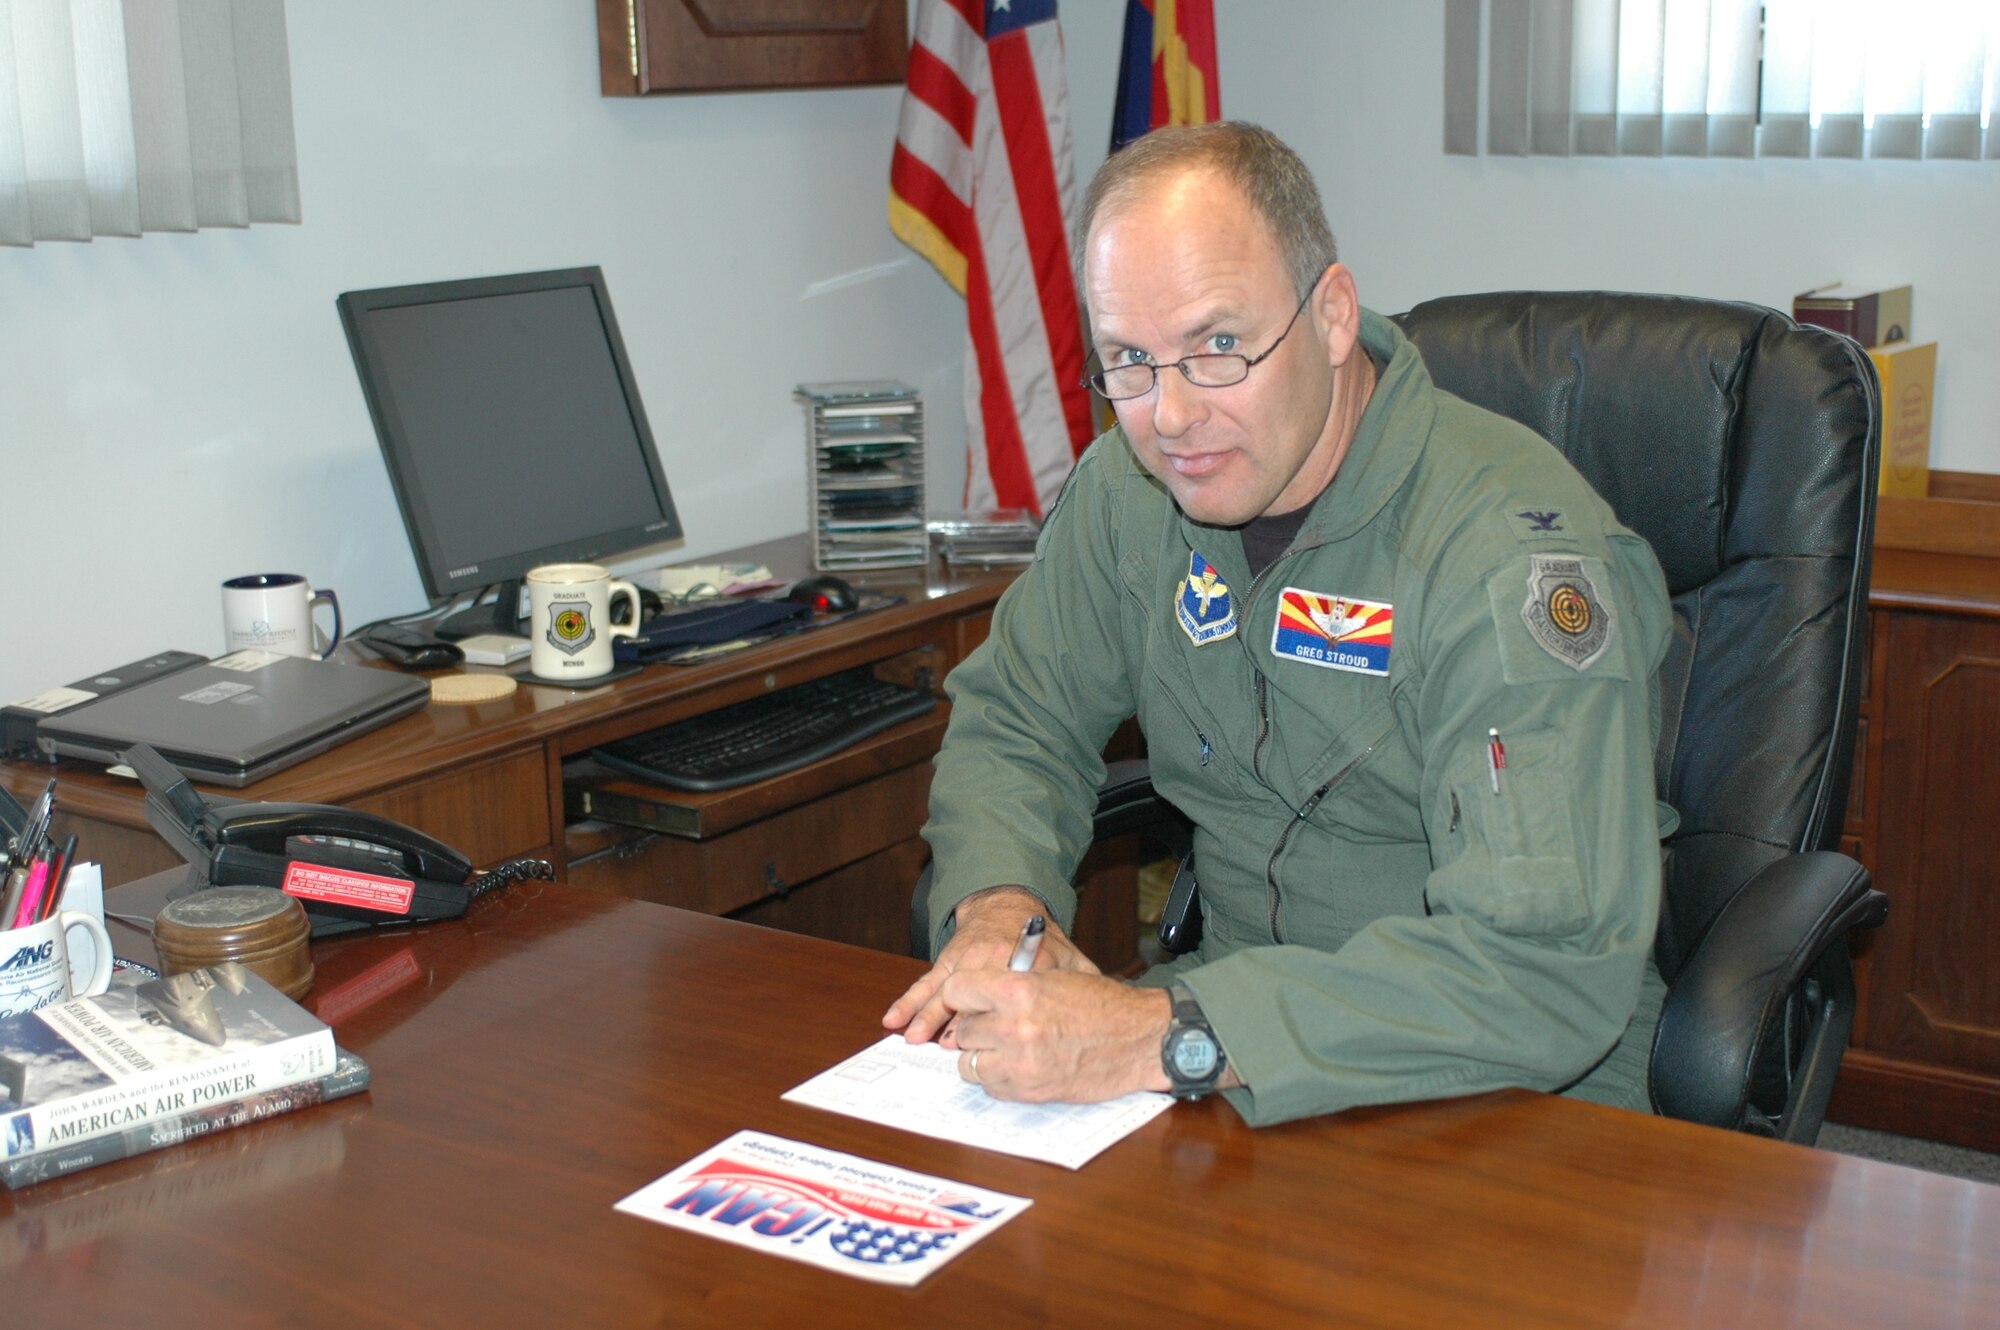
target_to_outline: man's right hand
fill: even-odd
[[[954,909],[955,931],[930,970],[891,1005],[881,1021],[887,1030],[902,1032],[909,1043],[922,1043],[937,1038],[944,1047],[953,1047],[948,1028],[953,1012],[940,995],[946,978],[960,970],[1006,970],[1026,920],[1049,912],[1041,898],[1020,887],[997,887],[967,897]],[[1034,969],[1066,970],[1094,975],[1101,973],[1050,917]]]

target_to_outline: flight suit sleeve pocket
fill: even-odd
[[[1447,856],[1432,872],[1427,895],[1433,907],[1478,918],[1505,934],[1560,938],[1578,933],[1590,919],[1572,830],[1573,798],[1566,754],[1559,733],[1543,730],[1505,738],[1505,767],[1500,771],[1497,794],[1484,741],[1475,741],[1448,766],[1445,783],[1451,829],[1446,839]]]

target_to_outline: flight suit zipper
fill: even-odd
[[[1253,774],[1261,781],[1263,777],[1261,759],[1270,730],[1268,712],[1267,679],[1261,671],[1257,671],[1253,687],[1257,718],[1257,726],[1253,746],[1252,760]]]
[[[1267,884],[1269,904],[1269,922],[1272,939],[1276,943],[1284,942],[1279,923],[1282,895],[1278,874],[1278,864],[1296,828],[1304,823],[1328,794],[1348,777],[1395,728],[1394,717],[1358,755],[1317,788],[1297,811],[1293,820],[1286,825],[1267,862]]]

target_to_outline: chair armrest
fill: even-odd
[[[1771,1133],[1795,1138],[1786,1121],[1804,1098],[1816,1098],[1795,1129],[1807,1142],[1814,1138],[1852,1018],[1852,985],[1844,939],[1853,928],[1877,926],[1887,914],[1887,898],[1871,888],[1868,872],[1851,858],[1834,852],[1816,851],[1787,856],[1760,869],[1724,907],[1672,983],[1661,1014],[1652,1054],[1652,1096],[1656,1108],[1667,1115],[1730,1129],[1743,1129],[1754,1112],[1752,1094],[1770,1058],[1782,1058],[1787,1104],[1778,1116],[1765,1115]],[[1790,1048],[1786,1005],[1808,980],[1819,980],[1807,996],[1821,1008],[1806,1017],[1812,1028],[1804,1048]]]

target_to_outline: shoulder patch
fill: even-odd
[[[1533,641],[1556,659],[1581,672],[1601,657],[1610,645],[1615,625],[1614,615],[1583,557],[1552,555],[1529,555],[1528,594],[1520,612]]]

